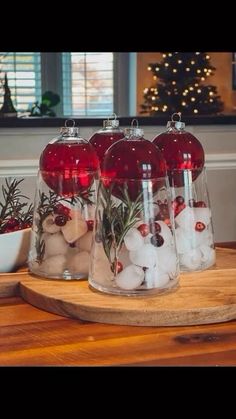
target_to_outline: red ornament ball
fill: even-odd
[[[49,143],[42,153],[40,159],[40,168],[43,179],[48,186],[48,187],[61,196],[71,197],[77,195],[86,190],[91,186],[94,180],[95,174],[98,169],[99,165],[98,159],[95,151],[91,145],[87,141],[83,140],[83,142],[70,141]]]
[[[124,138],[117,142],[107,150],[101,168],[102,181],[105,187],[109,187],[113,184],[112,193],[113,195],[121,199],[123,198],[122,190],[124,190],[125,185],[127,185],[129,197],[132,201],[135,201],[148,182],[141,182],[146,180],[152,182],[152,193],[157,191],[160,186],[160,182],[157,181],[158,178],[164,178],[166,175],[166,165],[160,150],[151,142],[143,138],[131,137],[133,138]]]
[[[166,161],[167,167],[167,171],[169,178],[170,186],[177,187],[181,187],[186,183],[183,172],[184,170],[188,169],[192,171],[192,180],[194,181],[201,172],[204,166],[205,159],[203,147],[197,138],[190,133],[183,130],[175,130],[162,133],[154,138],[153,142],[159,149],[162,153]]]
[[[114,132],[110,131],[112,132],[107,132],[97,133],[93,134],[89,141],[92,145],[94,148],[99,159],[100,164],[102,163],[104,156],[105,152],[107,151],[109,147],[121,139],[124,138],[124,134],[122,131]]]

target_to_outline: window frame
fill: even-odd
[[[136,53],[120,53],[114,52],[114,59],[113,75],[114,79],[114,112],[119,116],[127,116],[136,114]],[[62,98],[63,96],[62,79],[62,52],[41,52],[41,69],[42,91],[43,92],[50,90],[58,94]],[[63,112],[63,106],[62,101],[55,107],[55,111],[58,117],[64,117]]]
[[[40,101],[42,93],[42,79],[41,52],[6,51],[8,52],[0,52],[0,66],[2,90],[1,101],[0,107],[2,107],[3,102],[4,84],[4,75],[7,74],[8,84],[11,93],[11,98],[15,108],[20,115],[22,115],[28,112],[29,106],[38,101]],[[34,84],[29,83],[34,81]]]

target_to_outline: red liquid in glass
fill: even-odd
[[[83,142],[67,142],[48,144],[42,153],[40,159],[40,168],[43,179],[50,189],[51,189],[59,195],[66,196],[71,196],[79,194],[89,188],[93,182],[94,178],[99,166],[97,155],[90,144],[86,142],[82,143]]]
[[[203,147],[197,138],[190,133],[178,131],[176,132],[166,132],[159,135],[153,139],[153,143],[160,149],[166,161],[168,174],[170,183],[171,186],[180,187],[184,185],[183,169],[190,169],[192,172],[192,181],[196,179],[203,169],[205,160]],[[172,171],[177,169],[179,171],[172,172]]]
[[[101,169],[104,185],[109,187],[114,181],[114,186],[111,193],[119,198],[123,196],[119,188],[123,188],[127,183],[129,195],[131,200],[136,200],[142,189],[142,182],[139,181],[166,177],[166,165],[161,153],[155,145],[146,139],[129,139],[125,138],[112,146],[106,153]],[[157,190],[157,182],[153,179],[153,191]]]
[[[123,132],[111,132],[109,133],[96,133],[90,138],[89,142],[92,144],[96,151],[100,164],[102,163],[105,152],[107,151],[109,147],[119,140],[125,137]]]

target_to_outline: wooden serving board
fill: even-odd
[[[18,293],[30,304],[47,311],[68,317],[77,318],[83,320],[104,323],[143,326],[169,326],[192,325],[225,322],[236,318],[236,250],[228,249],[217,249],[217,262],[214,268],[202,272],[189,274],[190,273],[181,274],[180,285],[177,290],[167,294],[157,296],[135,297],[128,297],[103,294],[90,289],[87,281],[69,281],[49,280],[36,278],[28,273],[10,274],[0,277],[0,296],[7,295],[7,289]]]
[[[180,285],[178,289],[170,293],[157,296],[135,297],[129,297],[103,294],[90,289],[87,281],[63,281],[40,279],[35,277],[24,270],[16,273],[0,274],[0,297],[8,297],[20,294],[30,304],[47,311],[68,317],[77,318],[83,320],[104,323],[144,326],[173,326],[217,323],[236,319],[236,250],[218,248],[217,253],[217,262],[214,268],[201,272],[191,274],[187,273],[181,274]]]

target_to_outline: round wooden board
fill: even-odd
[[[20,279],[20,293],[26,301],[39,308],[61,315],[88,321],[125,325],[148,326],[172,326],[205,324],[222,322],[236,319],[236,250],[228,249],[217,249],[217,260],[216,267],[202,272],[181,274],[180,285],[178,289],[169,293],[157,296],[135,297],[128,297],[103,294],[90,289],[87,281],[64,281],[37,279],[30,275],[26,275]]]

